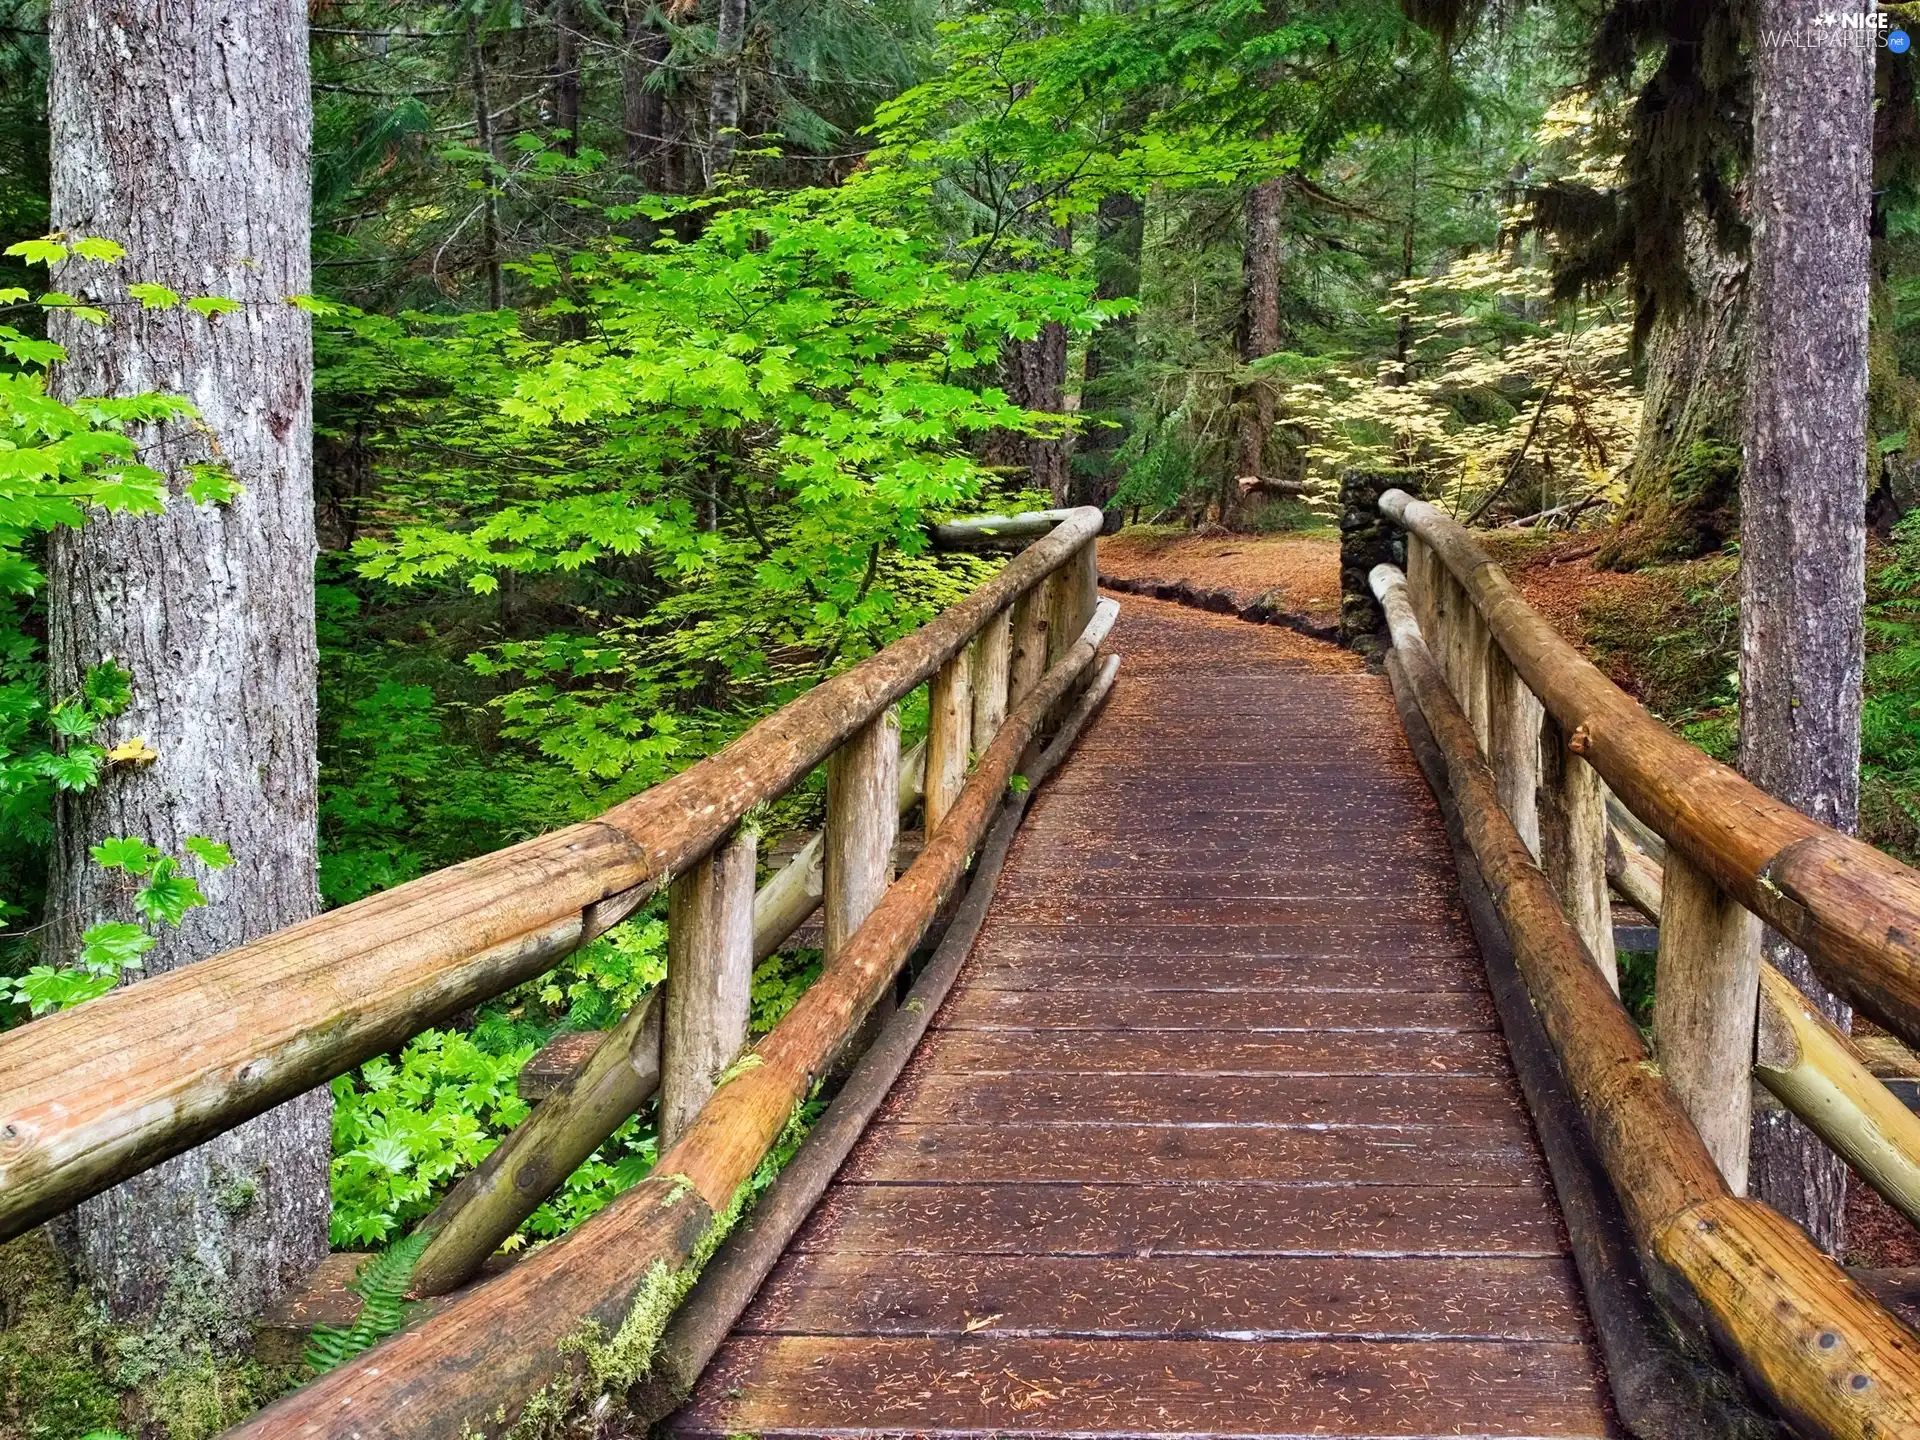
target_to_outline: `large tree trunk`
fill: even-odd
[[[1643,409],[1617,535],[1600,556],[1601,564],[1619,566],[1695,556],[1719,548],[1736,529],[1742,405],[1748,382],[1748,263],[1743,255],[1722,245],[1704,211],[1694,210],[1686,218],[1684,254],[1691,295],[1682,310],[1656,317],[1646,343]]]
[[[1857,821],[1863,657],[1864,540],[1872,46],[1831,44],[1805,48],[1760,47],[1755,71],[1751,365],[1740,494],[1742,547],[1741,768],[1756,784],[1825,823],[1851,830]],[[1789,1114],[1772,1108],[1756,1116],[1751,1170],[1753,1193],[1804,1225],[1818,1242],[1837,1254],[1843,1238],[1846,1167]],[[1831,0],[1761,0],[1755,28],[1810,36]],[[1767,957],[1844,1025],[1846,1009],[1819,988],[1803,956],[1775,932],[1766,932]]]
[[[1252,187],[1245,199],[1241,311],[1238,324],[1238,348],[1240,361],[1245,365],[1278,351],[1280,342],[1279,297],[1281,228],[1283,213],[1283,181],[1277,176]],[[1237,475],[1258,478],[1263,474],[1264,444],[1274,422],[1273,388],[1265,383],[1252,383],[1241,390],[1235,464]]]
[[[556,128],[566,132],[560,146],[563,154],[572,157],[578,154],[581,117],[581,87],[578,20],[574,0],[555,0],[554,11],[555,37],[555,67],[553,81],[553,102]]]
[[[488,290],[490,308],[497,311],[504,306],[504,282],[500,251],[500,228],[496,168],[498,164],[490,104],[489,86],[483,45],[475,14],[469,11],[466,23],[466,37],[469,54],[470,85],[475,109],[476,148],[481,152],[487,165],[481,197],[482,267]]]
[[[669,56],[669,36],[651,22],[651,6],[643,0],[629,0],[625,31],[627,48],[622,67],[625,141],[628,171],[650,190],[664,190],[663,160],[665,149],[665,89],[653,79]]]
[[[1137,347],[1136,317],[1129,313],[1106,322],[1088,341],[1079,408],[1088,421],[1073,458],[1068,500],[1073,505],[1107,506],[1121,478],[1116,472],[1115,455],[1127,438],[1137,386],[1133,371]],[[1138,299],[1144,234],[1144,204],[1137,195],[1118,193],[1103,197],[1098,208],[1094,264],[1097,300]]]
[[[150,765],[114,767],[95,792],[61,798],[50,892],[54,943],[70,951],[80,931],[97,920],[130,918],[126,886],[88,858],[88,847],[108,836],[138,836],[177,854],[194,834],[228,844],[237,863],[200,879],[209,900],[145,956],[148,972],[166,971],[310,917],[317,911],[314,570],[310,324],[289,299],[309,292],[309,104],[306,8],[295,0],[133,0],[108,8],[81,0],[55,0],[50,13],[53,225],[61,232],[119,240],[128,256],[113,272],[65,267],[63,285],[112,306],[113,323],[98,328],[53,317],[52,328],[69,355],[55,377],[62,397],[170,392],[189,397],[201,418],[136,437],[144,453],[169,470],[174,496],[162,516],[100,517],[52,544],[50,661],[53,693],[74,694],[85,671],[110,655],[132,672],[134,703],[110,725],[109,744],[142,736],[158,755]],[[233,1313],[256,1314],[327,1251],[330,1096],[320,1088],[82,1205],[77,1218],[79,1257],[92,1293],[122,1318],[143,1316],[182,1275]],[[241,306],[211,321],[181,309],[147,312],[125,298],[129,280],[157,281],[187,296],[225,295]],[[200,506],[179,493],[190,465],[219,460],[245,488],[229,505]]]
[[[743,105],[742,56],[748,17],[748,0],[719,0],[714,42],[715,73],[711,92],[709,122],[711,136],[707,171],[708,183],[713,184],[730,167],[737,145]]]
[[[1284,180],[1277,176],[1252,187],[1245,198],[1244,217],[1242,298],[1238,329],[1238,352],[1243,365],[1276,352],[1280,346],[1279,293]],[[1258,380],[1241,387],[1237,399],[1237,430],[1233,465],[1222,500],[1222,521],[1227,524],[1237,509],[1241,490],[1265,477],[1265,448],[1275,420],[1274,389],[1269,382]]]

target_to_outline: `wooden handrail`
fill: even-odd
[[[1567,735],[1569,747],[1594,767],[1631,811],[1737,900],[1806,952],[1821,980],[1909,1043],[1920,1044],[1920,874],[1863,842],[1823,825],[1772,797],[1665,728],[1574,649],[1533,609],[1463,527],[1435,507],[1394,489],[1380,499],[1381,511],[1425,542],[1464,589],[1506,659]]]
[[[1513,946],[1515,959],[1640,1249],[1683,1281],[1750,1380],[1778,1411],[1808,1434],[1851,1440],[1920,1434],[1920,1340],[1776,1211],[1730,1192],[1711,1155],[1504,809],[1474,728],[1428,649],[1399,570],[1382,564],[1369,579],[1385,610],[1394,642],[1388,663],[1413,696],[1442,755],[1466,837]]]
[[[416,1033],[549,968],[558,957],[616,922],[714,848],[754,805],[791,789],[844,740],[928,678],[1003,609],[1028,595],[1100,533],[1101,512],[1085,506],[1069,513],[986,584],[928,624],[759,722],[725,749],[599,817],[434,874],[0,1036],[0,1241],[11,1237],[109,1186],[402,1043]]]
[[[642,1377],[666,1321],[744,1201],[747,1183],[816,1080],[853,1034],[961,879],[1021,760],[1051,710],[1090,667],[1118,609],[1114,601],[1102,600],[1078,638],[1011,710],[940,829],[784,1019],[731,1069],[681,1138],[660,1158],[653,1173],[573,1231],[355,1360],[287,1396],[230,1432],[238,1440],[331,1436],[361,1440],[451,1440],[467,1433],[499,1433],[530,1413],[555,1422],[591,1392],[619,1394]]]
[[[1920,1119],[1886,1087],[1852,1039],[1827,1022],[1785,976],[1764,962],[1760,967],[1757,993],[1759,1020],[1752,1075],[1828,1144],[1877,1192],[1915,1224],[1920,1226]],[[1625,812],[1614,820],[1609,838],[1607,875],[1619,893],[1658,926],[1664,905],[1664,846],[1658,837],[1635,833]]]

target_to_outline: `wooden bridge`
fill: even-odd
[[[669,982],[605,1036],[569,1039],[542,1058],[562,1077],[518,1130],[431,1215],[414,1290],[434,1299],[401,1334],[285,1397],[233,1433],[262,1436],[685,1435],[1434,1436],[1920,1436],[1920,1339],[1779,1215],[1740,1195],[1755,1078],[1911,1219],[1920,1219],[1920,1122],[1758,954],[1760,917],[1799,943],[1825,980],[1893,1033],[1920,1042],[1920,875],[1775,803],[1667,733],[1559,640],[1449,518],[1392,490],[1376,527],[1349,526],[1347,572],[1369,577],[1392,639],[1383,675],[1331,645],[1153,601],[1097,599],[1091,511],[948,527],[948,541],[1030,542],[991,583],[930,625],[791,704],[715,757],[592,822],[474,861],[0,1037],[0,1235],[13,1234],[532,975],[668,888]],[[575,1231],[486,1280],[479,1267],[580,1161],[657,1090],[663,1149],[655,1173]],[[747,978],[818,907],[828,959],[820,978],[770,1036],[745,1049]],[[1615,995],[1608,886],[1662,923],[1652,1052]],[[763,885],[748,813],[827,765],[823,832]],[[743,1216],[756,1168],[820,1082],[834,1098],[789,1165]],[[893,704],[928,684],[929,737],[903,758]],[[895,879],[898,817],[920,806],[926,843]]]

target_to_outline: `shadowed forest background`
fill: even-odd
[[[320,901],[330,908],[602,811],[711,753],[797,694],[921,624],[990,574],[993,559],[931,552],[925,525],[952,516],[1090,503],[1108,512],[1111,573],[1223,586],[1314,625],[1337,620],[1337,487],[1347,470],[1385,471],[1478,528],[1530,598],[1655,713],[1722,760],[1738,757],[1741,419],[1747,361],[1752,41],[1732,3],[1129,0],[481,0],[379,4],[311,5],[312,367]],[[0,502],[0,1028],[82,1002],[171,959],[255,858],[232,834],[120,835],[92,867],[112,911],[83,934],[56,924],[57,813],[154,758],[113,726],[144,680],[112,659],[67,676],[49,655],[49,535],[98,510],[124,520],[233,498],[216,457],[186,473],[125,442],[182,421],[161,399],[86,403],[46,390],[62,325],[89,324],[88,267],[123,274],[126,306],[186,328],[221,325],[222,299],[144,282],[143,257],[52,230],[47,6],[15,0],[0,8],[0,239],[6,304],[1,416]],[[89,1289],[48,1236],[0,1249],[0,1437],[206,1437],[378,1332],[304,1354],[255,1340],[256,1314],[180,1256]],[[538,979],[332,1084],[329,1236],[337,1251],[392,1247],[527,1112],[515,1076],[557,1032],[607,1028],[665,974],[665,897]],[[1879,51],[1873,133],[1867,464],[1868,571],[1860,832],[1909,863],[1920,860],[1920,492],[1920,121],[1911,56]],[[656,1134],[636,1115],[529,1220],[515,1248],[561,1235],[650,1170]],[[770,1030],[819,969],[805,934],[755,972],[752,1031]],[[818,782],[761,816],[764,852],[820,820]],[[902,713],[907,745],[925,731],[924,691]],[[243,1177],[214,1206],[246,1211]]]

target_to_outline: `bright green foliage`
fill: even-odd
[[[449,1180],[484,1159],[504,1132],[525,1116],[529,1108],[516,1094],[517,1073],[536,1047],[531,1041],[493,1051],[458,1031],[429,1030],[408,1043],[397,1059],[377,1058],[364,1064],[356,1075],[334,1079],[333,1243],[340,1247],[385,1242],[428,1213]]]
[[[34,964],[18,977],[0,979],[0,1000],[27,1007],[32,1017],[67,1008],[109,992],[128,970],[142,969],[141,957],[157,943],[148,929],[129,921],[101,921],[83,933],[74,965]],[[90,848],[90,857],[103,868],[121,871],[136,883],[130,903],[149,926],[179,926],[189,911],[207,902],[196,878],[180,872],[181,861],[137,837],[111,837]],[[188,837],[185,847],[197,861],[211,870],[223,869],[234,863],[227,847],[202,836]]]
[[[1868,648],[1862,728],[1862,829],[1911,863],[1920,862],[1920,511],[1906,517],[1892,531],[1889,561],[1871,574],[1867,614]]]
[[[305,1355],[308,1364],[317,1374],[326,1372],[369,1349],[401,1328],[407,1318],[407,1294],[414,1270],[432,1235],[423,1231],[401,1239],[363,1266],[349,1288],[363,1299],[362,1308],[349,1327],[318,1325],[311,1332]]]

